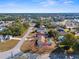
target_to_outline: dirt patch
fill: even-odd
[[[30,40],[32,41],[25,41],[23,45],[21,47],[21,51],[25,53],[30,51],[34,53],[37,53],[42,54],[51,52],[56,46],[55,43],[53,46],[53,44],[50,46],[45,46],[39,47],[35,46],[34,42],[35,44],[35,40]]]

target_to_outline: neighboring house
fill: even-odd
[[[6,27],[6,26],[10,26],[14,21],[0,21],[0,31],[4,30]]]
[[[75,32],[77,27],[79,26],[79,23],[73,20],[68,20],[65,25],[66,29],[70,29],[71,32]]]
[[[6,36],[0,35],[0,42],[7,41],[5,40],[9,40],[13,37],[10,35],[4,35]]]
[[[39,29],[38,27],[37,32],[42,33],[44,33],[44,30],[40,28]]]
[[[74,19],[74,21],[79,22],[79,19]]]
[[[47,32],[46,28],[44,27],[46,26],[40,26],[40,28],[35,29],[38,31],[36,32],[43,33]]]
[[[7,26],[11,25],[14,21],[7,21],[3,24],[5,24],[5,26]]]
[[[42,44],[45,42],[46,38],[45,40],[45,35],[41,33],[37,33],[35,38],[36,38],[38,46],[38,47],[42,47]]]
[[[3,42],[4,40],[3,35],[0,35],[0,42]]]
[[[78,31],[75,35],[75,36],[79,36],[79,32]]]
[[[72,29],[77,27],[79,23],[76,22],[71,20],[68,20],[65,24],[66,28],[71,28]]]
[[[0,27],[0,32],[4,30],[6,28],[4,27]]]
[[[59,34],[64,35],[68,33],[64,31],[65,30],[61,28],[57,30],[59,33]]]
[[[6,27],[6,26],[10,26],[14,21],[0,21],[0,31],[4,30]]]
[[[45,35],[41,33],[37,33],[36,36],[37,38],[43,41],[44,41],[45,37]]]
[[[63,32],[64,32],[64,29],[61,28],[56,31]]]
[[[21,18],[21,23],[22,23],[26,22],[26,18]]]
[[[55,25],[65,25],[67,21],[68,20],[63,20],[63,21],[51,22]]]
[[[0,21],[0,26],[2,27],[5,26],[3,27],[8,26],[9,26],[10,23],[10,25],[15,21]]]

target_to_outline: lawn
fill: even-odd
[[[31,41],[25,41],[23,45],[21,47],[21,51],[25,53],[30,51],[34,53],[37,53],[42,54],[51,52],[56,46],[57,45],[46,46],[42,46],[44,47],[39,48],[34,45],[35,41],[33,40]]]
[[[20,40],[8,40],[4,42],[0,42],[0,52],[6,51],[13,48],[19,41]]]

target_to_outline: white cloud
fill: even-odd
[[[73,1],[69,0],[65,0],[64,3],[65,4],[70,4],[75,3]]]
[[[64,5],[62,6],[66,5],[70,5],[74,3],[72,0],[44,0],[40,2],[40,5],[44,7],[57,6],[59,6]]]
[[[52,0],[46,0],[39,3],[41,4],[41,5],[45,7],[54,5],[55,3],[56,5],[56,1]]]

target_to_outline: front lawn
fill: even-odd
[[[8,40],[4,42],[0,42],[0,52],[6,51],[12,49],[15,45],[16,47],[16,44],[20,41],[18,40]]]

